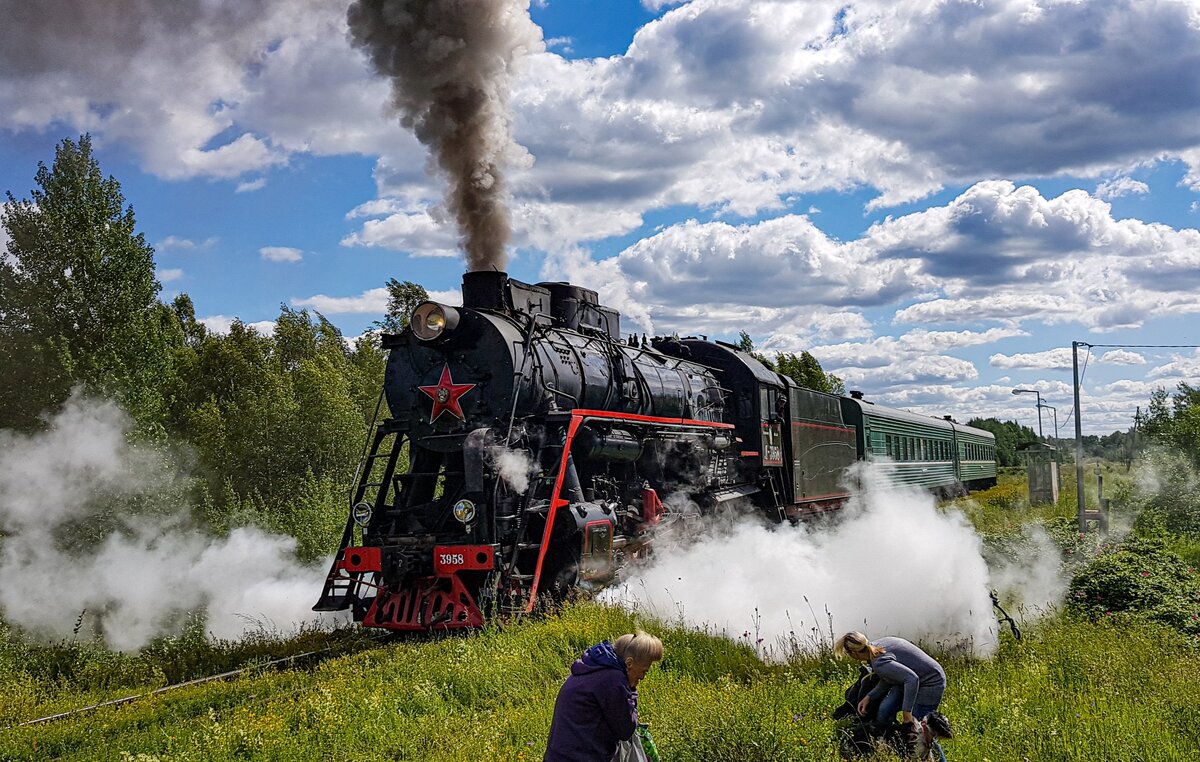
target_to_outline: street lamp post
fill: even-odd
[[[1058,439],[1057,416],[1056,407],[1049,405],[1040,405],[1040,407],[1044,407],[1051,410],[1053,415],[1054,427],[1055,434],[1054,435],[1056,440]]]
[[[1042,417],[1041,410],[1043,406],[1041,399],[1039,390],[1016,388],[1012,390],[1012,394],[1031,393],[1035,394],[1037,398],[1037,403],[1039,430],[1038,434],[1040,439],[1044,439],[1042,428]]]

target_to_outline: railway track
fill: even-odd
[[[365,647],[362,640],[351,641],[348,647],[346,643],[336,643],[323,648],[286,656],[264,662],[257,661],[247,666],[203,677],[192,679],[110,700],[14,724],[0,730],[5,731],[51,723],[105,708],[117,707],[182,689],[208,683],[230,680],[240,676],[270,669],[283,670],[314,666],[328,659],[376,648],[395,639],[392,633],[384,632],[367,638]]]

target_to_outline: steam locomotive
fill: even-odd
[[[897,481],[951,492],[995,483],[994,439],[989,432],[871,404],[859,394],[841,397],[805,389],[732,345],[703,338],[621,338],[619,313],[599,304],[596,292],[566,283],[525,284],[497,271],[465,273],[461,309],[428,301],[416,307],[404,332],[382,337],[389,354],[382,391],[390,416],[376,422],[356,476],[351,511],[316,611],[350,610],[363,625],[411,632],[478,627],[489,612],[531,611],[541,596],[603,586],[614,580],[625,560],[644,554],[662,527],[722,509],[757,511],[778,522],[837,508],[848,496],[843,475],[851,464],[874,456],[893,459]]]

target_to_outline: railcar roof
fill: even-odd
[[[986,430],[968,426],[963,424],[953,423],[954,427],[956,431],[981,437],[985,439],[994,440],[996,436],[991,432]]]
[[[886,407],[865,400],[861,400],[850,397],[842,397],[844,401],[858,406],[861,410],[863,415],[873,417],[902,421],[930,428],[951,432],[955,429],[955,425],[944,419]]]

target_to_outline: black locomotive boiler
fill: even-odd
[[[598,304],[596,292],[566,283],[524,284],[497,271],[464,274],[462,308],[427,302],[417,306],[405,331],[382,338],[388,356],[383,392],[390,415],[377,422],[357,476],[350,516],[316,611],[349,610],[366,626],[414,632],[481,626],[486,611],[531,611],[539,597],[612,582],[625,558],[643,553],[660,524],[727,506],[753,509],[779,521],[839,506],[847,498],[842,473],[855,461],[893,448],[892,434],[880,435],[877,449],[870,429],[886,417],[886,407],[862,415],[861,402],[805,389],[729,344],[697,338],[622,339],[618,312]],[[947,422],[929,418],[930,432],[950,433],[948,479],[957,482],[958,458]]]

